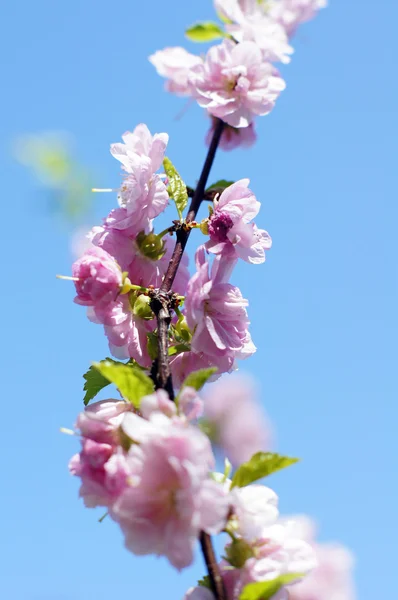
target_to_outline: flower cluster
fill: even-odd
[[[172,241],[169,229],[157,235],[154,230],[154,219],[167,207],[169,198],[164,175],[156,173],[162,163],[168,138],[166,134],[151,135],[146,125],[139,125],[133,132],[124,134],[124,143],[111,145],[111,153],[122,163],[125,174],[117,197],[119,205],[105,218],[102,226],[94,227],[90,235],[91,245],[74,264],[72,270],[76,288],[76,303],[88,307],[89,320],[103,325],[112,354],[118,359],[132,359],[148,370],[154,357],[150,343],[156,334],[157,324],[151,305],[151,290],[160,287],[172,254]],[[171,343],[174,348],[171,359],[171,367],[176,385],[180,386],[189,373],[201,367],[216,367],[218,376],[236,368],[236,361],[251,356],[256,350],[250,335],[247,308],[248,303],[238,288],[229,283],[229,277],[238,258],[256,265],[265,261],[265,251],[271,247],[271,239],[267,232],[258,228],[253,221],[259,212],[260,204],[248,186],[250,180],[242,180],[225,188],[214,200],[209,217],[202,222],[200,228],[209,238],[196,252],[196,272],[189,278],[188,259],[184,256],[173,285],[173,290],[180,298],[179,319],[174,319],[171,329]],[[211,254],[215,257],[210,265]]]
[[[227,124],[220,145],[224,150],[230,150],[238,146],[249,146],[255,142],[254,121],[257,116],[266,115],[272,110],[279,95],[285,88],[285,83],[274,63],[289,63],[293,52],[290,41],[300,24],[313,18],[318,10],[326,6],[327,0],[214,0],[215,9],[225,27],[225,33],[219,28],[220,36],[224,35],[226,39],[219,44],[210,48],[205,57],[193,55],[181,47],[169,47],[152,55],[149,59],[161,76],[166,78],[166,90],[178,95],[194,97],[210,116],[220,118]],[[212,127],[206,139],[210,139]]]
[[[256,350],[249,331],[248,302],[230,279],[237,261],[258,265],[264,262],[272,241],[268,233],[255,224],[261,206],[245,178],[232,183],[222,180],[206,189],[208,174],[218,145],[226,149],[255,142],[254,118],[270,113],[285,84],[274,64],[289,62],[292,51],[289,41],[297,26],[326,4],[321,0],[215,0],[215,7],[225,25],[224,40],[201,58],[179,48],[169,48],[150,57],[170,92],[195,98],[212,119],[208,156],[196,189],[190,191],[166,154],[168,134],[152,134],[143,123],[122,136],[122,143],[111,144],[111,153],[122,165],[122,183],[117,192],[117,205],[89,235],[89,244],[72,268],[77,304],[87,307],[89,319],[103,326],[113,358],[94,364],[85,375],[86,406],[107,384],[114,383],[122,399],[90,403],[77,419],[76,432],[81,441],[80,452],[70,460],[70,473],[80,479],[80,495],[88,508],[102,507],[123,533],[126,548],[134,554],[164,556],[178,571],[192,565],[196,543],[200,540],[210,575],[186,593],[186,600],[241,600],[247,589],[256,591],[252,599],[307,600],[351,600],[348,558],[343,549],[318,546],[301,521],[280,519],[277,494],[257,481],[298,461],[270,452],[270,428],[255,403],[251,382],[241,378],[222,379],[208,388],[203,401],[198,393],[206,383],[236,369],[237,361],[250,357]],[[195,252],[195,271],[190,275],[184,249],[192,230],[202,237]],[[163,232],[156,233],[157,219],[173,200],[178,215]],[[223,533],[227,540],[221,562],[212,557],[210,536]],[[212,443],[226,453],[224,473],[217,472]],[[196,218],[203,199],[210,200],[208,216],[199,222]],[[193,202],[184,216],[190,194]]]

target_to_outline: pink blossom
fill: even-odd
[[[72,271],[73,277],[78,279],[75,283],[77,294],[75,298],[75,303],[87,306],[104,306],[115,300],[119,293],[122,285],[122,272],[119,266],[113,257],[101,248],[92,247],[87,250],[85,254],[74,263],[72,267]]]
[[[255,43],[261,51],[264,59],[269,62],[279,62],[286,63],[290,62],[290,56],[293,52],[293,48],[289,45],[286,31],[283,25],[269,14],[268,7],[268,3],[262,3],[257,0],[215,0],[215,6],[220,15],[231,22],[226,24],[226,29],[238,42],[251,41]]]
[[[217,372],[212,376],[211,380],[216,380],[223,373],[229,372],[233,371],[236,367],[234,359],[232,356],[219,356],[215,359],[201,352],[186,351],[170,358],[170,364],[174,385],[178,388],[180,387],[188,375],[197,370],[212,367],[217,367]]]
[[[255,131],[254,122],[252,122],[248,127],[242,128],[238,128],[225,124],[220,142],[219,147],[225,151],[230,151],[238,147],[247,148],[253,145],[257,139],[257,135]],[[214,132],[214,128],[216,120],[212,116],[212,124],[206,135],[205,143],[209,146]]]
[[[253,542],[262,537],[264,528],[275,523],[279,515],[278,508],[278,498],[274,491],[269,488],[262,485],[252,485],[241,488],[236,487],[232,490],[230,496],[233,507],[234,521],[236,521],[235,532],[237,533],[248,542]]]
[[[271,0],[269,7],[269,16],[275,21],[279,22],[285,29],[290,37],[295,33],[299,25],[314,18],[319,10],[327,6],[327,0]]]
[[[126,132],[122,137],[124,143],[116,143],[111,145],[111,154],[120,161],[126,174],[118,196],[119,204],[125,211],[123,219],[118,219],[118,229],[125,229],[132,233],[137,233],[148,228],[152,219],[159,215],[167,207],[169,198],[165,184],[156,172],[161,166],[168,141],[168,135],[164,133],[152,136],[145,124],[137,125],[135,132]]]
[[[220,45],[214,46],[209,50],[204,62],[193,67],[189,82],[193,85],[193,92],[200,106],[206,108],[210,114],[221,119],[231,126],[240,128],[249,126],[256,115],[266,115],[272,110],[280,93],[285,87],[285,83],[273,66],[264,60],[262,53],[256,43],[247,41],[237,44],[229,40],[224,40]]]
[[[201,530],[215,535],[224,527],[228,509],[228,499],[222,486],[208,478],[208,471],[215,465],[209,440],[201,431],[185,422],[172,420],[162,414],[153,413],[148,422],[132,413],[123,422],[123,430],[135,442],[129,450],[127,460],[131,471],[130,486],[111,508],[111,515],[120,525],[124,533],[126,547],[137,555],[152,554],[165,555],[178,570],[192,564],[194,546]]]
[[[131,292],[122,296],[116,301],[103,308],[95,308],[88,311],[88,316],[91,321],[95,323],[104,325],[104,330],[109,342],[109,347],[113,355],[117,358],[121,359],[132,358],[138,362],[141,366],[149,367],[152,362],[147,349],[147,334],[153,331],[156,326],[156,320],[147,320],[142,318],[134,313],[134,305],[133,303],[137,296],[135,292]]]
[[[264,230],[258,229],[256,225],[250,222],[256,217],[260,209],[260,205],[253,193],[248,187],[249,179],[243,179],[226,188],[214,202],[214,212],[209,220],[209,230],[210,240],[206,245],[206,249],[214,254],[235,255],[247,262],[259,264],[265,261],[265,251],[271,247],[272,241],[268,233]]]
[[[234,465],[238,465],[250,459],[255,452],[269,450],[272,444],[272,431],[271,426],[259,404],[253,379],[246,375],[233,374],[212,385],[207,386],[204,396],[204,417],[212,434],[212,440],[219,446]]]
[[[140,249],[135,235],[128,235],[127,231],[120,231],[109,226],[108,222],[109,216],[103,227],[97,227],[93,230],[92,241],[93,244],[102,248],[114,257],[123,270],[126,271],[132,284],[147,287],[153,285],[155,288],[160,286],[172,255],[174,246],[173,240],[169,236],[163,237],[164,250],[164,254],[159,260],[145,255]],[[184,295],[189,278],[188,261],[188,257],[184,253],[172,290],[179,294]]]
[[[149,57],[149,61],[154,65],[159,75],[167,79],[166,84],[167,91],[182,96],[189,96],[191,93],[189,82],[189,75],[192,68],[198,64],[202,63],[202,58],[187,52],[183,47],[169,47],[157,52]]]
[[[170,400],[167,392],[161,389],[157,390],[154,394],[149,395],[142,398],[140,406],[140,412],[144,418],[149,419],[152,414],[159,412],[170,418],[177,417],[190,421],[195,420],[203,413],[203,402],[199,397],[195,389],[190,387],[184,387],[180,393],[178,399],[178,410],[175,402]]]
[[[356,600],[356,595],[353,574],[354,559],[350,551],[342,545],[330,543],[320,543],[315,541],[316,527],[311,519],[301,516],[282,519],[282,523],[288,528],[291,536],[298,536],[310,543],[316,555],[318,566],[303,581],[291,588],[290,600]]]
[[[128,470],[124,455],[119,446],[119,428],[126,413],[132,409],[128,403],[112,400],[105,400],[92,405],[79,415],[76,425],[82,436],[82,448],[80,453],[73,456],[68,466],[71,474],[81,478],[80,496],[84,499],[85,505],[90,508],[98,506],[108,506],[120,495],[127,484]]]
[[[203,353],[211,359],[217,368],[219,358],[222,364],[225,358],[243,359],[252,355],[256,349],[252,341],[248,328],[249,323],[246,308],[248,304],[237,287],[225,282],[226,276],[229,270],[227,260],[220,261],[220,257],[215,257],[211,271],[205,259],[204,247],[200,247],[196,254],[197,271],[188,284],[185,301],[186,317],[187,322],[193,333],[191,344],[192,350],[197,353]]]

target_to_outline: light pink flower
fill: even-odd
[[[242,488],[236,487],[231,491],[230,496],[233,508],[234,519],[236,522],[236,527],[235,531],[248,542],[254,542],[262,537],[264,528],[275,523],[279,515],[278,508],[278,498],[274,491],[267,487],[262,485],[250,485]]]
[[[252,355],[256,349],[252,341],[248,328],[249,323],[246,309],[248,302],[243,298],[239,289],[226,282],[226,275],[229,271],[227,259],[220,262],[220,256],[215,257],[211,271],[205,257],[204,247],[200,247],[196,254],[197,271],[188,284],[185,302],[186,318],[188,325],[193,332],[191,347],[194,352],[204,354],[210,358],[216,368],[218,359],[224,360],[226,357],[234,359],[244,359]]]
[[[250,583],[268,581],[273,580],[282,575],[298,573],[307,574],[316,566],[316,560],[314,552],[309,544],[301,540],[289,537],[288,533],[281,525],[273,525],[263,530],[263,540],[259,542],[253,547],[256,555],[246,560],[242,568],[234,568],[224,559],[219,566],[227,594],[227,600],[238,600],[245,586]],[[212,596],[198,588],[191,588],[185,596],[185,600],[211,600]],[[297,583],[283,587],[271,600],[289,600],[288,590],[290,595]]]
[[[69,464],[70,473],[81,478],[81,485],[79,494],[84,500],[85,505],[90,508],[98,506],[108,506],[120,495],[127,484],[128,470],[124,455],[119,446],[119,428],[126,413],[132,409],[128,403],[111,400],[106,400],[91,405],[84,412],[79,415],[76,425],[82,435],[82,448],[80,453],[73,456]]]
[[[285,29],[290,37],[295,33],[299,25],[314,18],[319,10],[327,6],[327,0],[272,0],[269,4],[269,16],[274,20],[280,23]]]
[[[238,128],[225,124],[220,142],[219,147],[225,151],[230,151],[239,147],[246,148],[251,147],[257,141],[257,135],[255,131],[254,122],[252,122],[248,127],[242,128]],[[214,126],[216,121],[214,117],[212,117],[212,124],[206,135],[205,143],[209,146],[214,132]]]
[[[170,418],[177,417],[189,421],[195,420],[203,413],[203,402],[199,397],[195,389],[190,387],[186,387],[180,392],[178,400],[178,412],[176,402],[170,400],[167,392],[161,389],[157,390],[154,394],[149,395],[142,398],[140,406],[140,412],[144,418],[149,419],[152,414],[159,412]]]
[[[235,374],[221,378],[222,380],[214,384],[207,386],[204,395],[204,417],[209,426],[212,433],[212,441],[218,445],[233,464],[238,465],[248,460],[258,451],[269,451],[272,445],[272,428],[260,406],[253,379],[246,375]]]
[[[201,530],[214,534],[219,532],[225,525],[228,508],[228,500],[223,486],[208,478],[208,471],[215,465],[209,440],[201,431],[185,422],[172,420],[160,413],[153,413],[148,422],[133,414],[127,415],[123,423],[123,429],[130,438],[136,442],[129,451],[127,460],[131,470],[130,486],[111,508],[111,515],[120,525],[124,533],[126,547],[138,555],[153,554],[166,556],[178,570],[192,564],[194,546]]]
[[[159,215],[168,205],[169,197],[165,184],[156,172],[161,166],[168,141],[168,135],[164,133],[152,136],[145,124],[137,125],[135,132],[126,132],[122,137],[124,143],[116,143],[111,145],[111,154],[121,162],[126,173],[124,180],[119,192],[118,198],[120,207],[125,209],[124,218],[118,220],[118,229],[125,229],[132,233],[137,233],[148,228],[152,219]]]
[[[116,299],[120,291],[122,284],[122,272],[118,264],[113,257],[101,248],[92,247],[87,250],[85,254],[74,263],[72,267],[72,271],[73,277],[78,279],[75,284],[77,295],[74,301],[78,304],[86,306],[105,306]]]
[[[310,543],[316,554],[318,565],[303,581],[291,588],[290,595],[290,600],[356,600],[356,594],[353,575],[354,558],[350,551],[340,544],[315,542],[316,526],[311,519],[301,516],[282,519],[282,523],[288,528],[291,536],[298,536]]]
[[[97,227],[93,230],[92,241],[93,244],[102,248],[114,257],[123,270],[127,272],[130,280],[134,285],[140,285],[146,287],[153,285],[155,288],[160,286],[172,255],[174,246],[173,240],[168,236],[163,238],[165,253],[159,260],[155,260],[150,257],[144,255],[137,244],[136,235],[128,235],[126,231],[120,231],[108,225],[109,216],[103,227]],[[179,294],[184,295],[189,278],[188,261],[188,257],[184,253],[172,290]]]
[[[271,112],[280,93],[285,87],[285,83],[273,66],[265,61],[259,47],[253,42],[244,42],[236,44],[230,40],[224,40],[220,45],[214,46],[208,51],[205,61],[193,68],[190,77],[190,82],[193,87],[193,92],[200,106],[206,108],[210,114],[220,118],[233,127],[248,127],[256,115],[265,115]]]
[[[267,231],[258,229],[256,225],[250,222],[258,215],[260,205],[253,193],[248,187],[249,179],[243,179],[226,188],[214,202],[214,212],[209,220],[209,230],[210,240],[206,245],[207,250],[215,254],[234,255],[250,263],[259,264],[265,261],[265,250],[271,249],[272,241]]]
[[[231,22],[226,24],[226,29],[238,42],[251,41],[255,43],[261,51],[264,59],[269,62],[279,62],[286,63],[290,62],[290,56],[293,52],[293,48],[288,44],[288,37],[285,29],[278,20],[272,18],[267,9],[268,3],[261,3],[256,0],[215,0],[215,6],[220,15]]]
[[[203,369],[211,367],[216,367],[217,371],[210,380],[214,381],[219,378],[222,373],[231,372],[236,368],[235,361],[232,356],[223,356],[211,357],[202,352],[186,351],[170,358],[170,365],[174,384],[178,389],[189,374],[200,369]]]
[[[192,67],[203,62],[201,57],[191,54],[181,47],[169,47],[157,52],[149,57],[149,61],[154,65],[159,75],[167,79],[165,86],[169,92],[182,96],[187,96],[191,95],[189,80],[189,75]]]
[[[156,320],[147,320],[142,318],[134,313],[134,307],[131,303],[136,296],[135,292],[131,292],[122,296],[116,301],[103,308],[97,308],[89,309],[87,314],[90,320],[95,323],[104,325],[104,332],[108,339],[110,351],[116,358],[121,359],[133,358],[142,366],[149,367],[152,361],[148,353],[147,346],[147,334],[153,331],[156,326]]]

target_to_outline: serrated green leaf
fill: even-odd
[[[190,374],[188,376],[183,382],[182,387],[191,387],[198,391],[203,387],[210,377],[216,373],[218,369],[214,367],[205,369],[201,369]]]
[[[224,189],[235,183],[234,181],[230,181],[222,179],[213,184],[209,187],[206,190],[206,192],[212,191],[213,190]]]
[[[197,42],[207,42],[226,37],[224,32],[217,23],[209,21],[205,22],[197,23],[187,29],[185,32],[186,37],[192,41]]]
[[[105,378],[116,386],[124,399],[130,402],[135,408],[139,408],[141,398],[152,393],[154,389],[153,381],[144,373],[133,365],[113,362],[113,361],[106,360],[101,362],[93,364],[93,367]]]
[[[85,380],[83,389],[86,393],[83,400],[85,406],[104,388],[110,384],[110,381],[106,378],[96,369],[92,365],[88,370],[83,376]],[[107,361],[116,363],[117,362],[107,357]]]
[[[175,203],[180,219],[181,219],[188,202],[188,194],[186,185],[171,161],[166,156],[163,163],[163,164],[168,180],[168,191],[170,198],[172,198]]]
[[[280,576],[273,580],[269,581],[250,583],[245,586],[239,597],[239,600],[268,600],[274,596],[283,586],[288,585],[302,578],[305,575],[298,573],[291,574],[285,574]]]
[[[237,470],[233,477],[231,488],[236,487],[244,487],[275,472],[285,468],[293,464],[297,463],[300,459],[282,456],[278,454],[270,453],[258,452],[247,462],[242,464]]]

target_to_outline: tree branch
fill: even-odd
[[[171,399],[175,399],[169,363],[168,348],[168,330],[171,320],[171,311],[173,300],[172,287],[192,228],[182,226],[176,228],[176,244],[160,289],[155,291],[152,298],[151,306],[157,318],[158,340],[158,359],[154,362],[151,374],[157,388],[166,389]],[[194,221],[204,198],[206,185],[224,127],[224,123],[218,119],[215,125],[213,136],[198,184],[194,192],[187,216],[186,223]],[[212,588],[216,600],[227,600],[223,582],[220,574],[211,539],[209,535],[202,531],[200,535],[200,542],[209,575]]]

